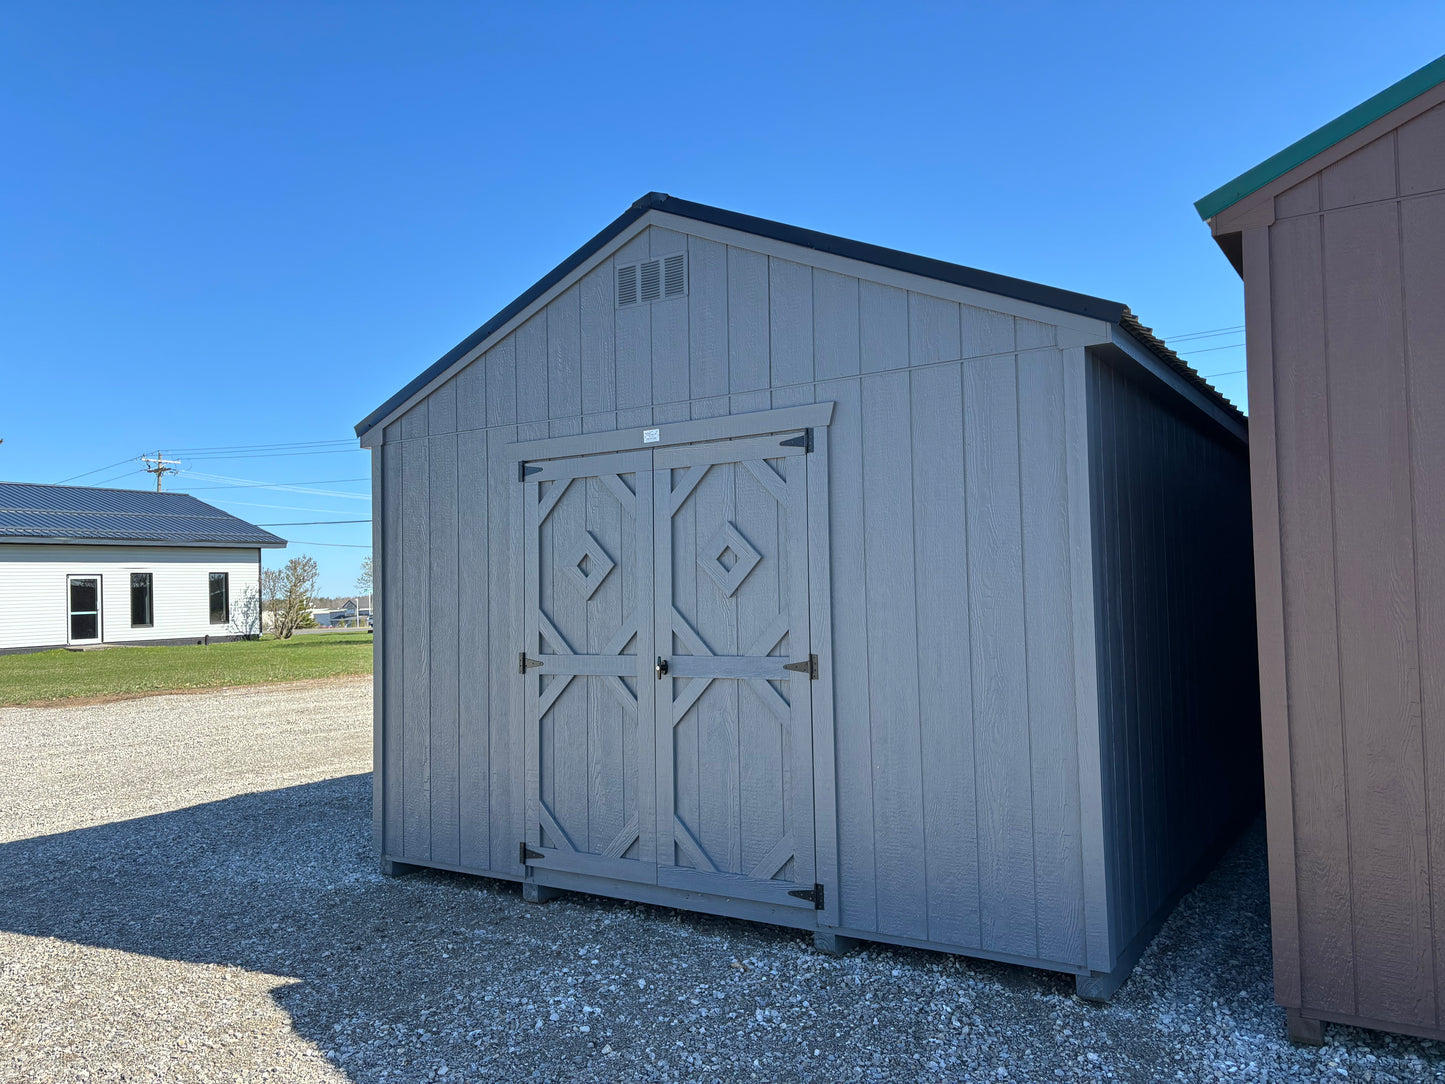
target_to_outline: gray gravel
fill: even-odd
[[[1445,1046],[1333,1026],[1321,1050],[1289,1047],[1270,987],[1263,837],[1257,825],[1173,917],[1110,1007],[1075,1000],[1069,979],[1047,973],[877,945],[840,960],[817,955],[805,937],[786,931],[577,895],[531,907],[511,884],[430,872],[390,881],[377,874],[370,850],[369,685],[335,682],[63,708],[0,709],[0,1081],[536,1081],[1371,1080],[1445,1079]]]

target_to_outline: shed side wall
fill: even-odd
[[[1244,447],[1190,424],[1128,374],[1100,360],[1090,359],[1089,383],[1100,734],[1112,940],[1122,949],[1137,937],[1262,801],[1248,467]]]
[[[1292,788],[1293,835],[1271,844],[1294,852],[1299,973],[1280,985],[1280,1001],[1314,1015],[1437,1031],[1445,1028],[1441,962],[1445,951],[1445,668],[1445,438],[1445,311],[1445,106],[1437,106],[1276,197],[1266,242],[1247,249],[1245,272],[1254,304],[1247,319],[1271,329],[1268,340],[1251,346],[1250,364],[1273,388],[1273,439],[1258,451],[1274,458],[1279,501],[1255,509],[1278,532],[1282,589],[1272,614],[1284,630],[1284,658],[1268,662],[1263,678],[1289,713],[1270,713],[1264,724],[1284,733],[1289,759],[1271,770],[1271,787]]]

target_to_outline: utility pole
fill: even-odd
[[[156,492],[162,492],[162,481],[165,473],[177,473],[180,469],[178,460],[169,460],[163,459],[159,450],[154,458],[146,456],[141,457],[147,465],[145,471],[156,475]]]

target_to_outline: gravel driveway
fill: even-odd
[[[530,907],[509,884],[433,872],[390,881],[377,874],[370,850],[369,683],[336,681],[62,708],[0,711],[0,1081],[576,1081],[1333,1080],[1445,1080],[1442,1045],[1332,1026],[1321,1050],[1290,1048],[1271,996],[1262,831],[1257,825],[1173,917],[1111,1006],[1099,1008],[1074,999],[1070,980],[1042,972],[878,945],[832,960],[792,932],[576,895]]]

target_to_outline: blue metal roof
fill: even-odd
[[[284,548],[286,540],[186,494],[23,483],[0,482],[0,541],[85,543],[89,542],[126,542],[151,545],[202,545]]]

